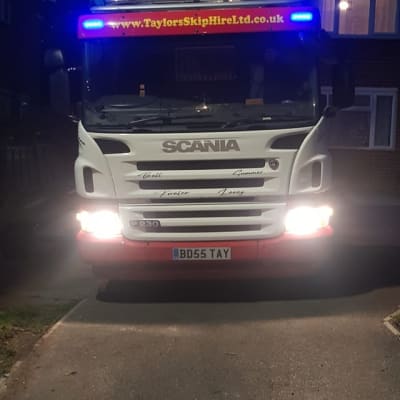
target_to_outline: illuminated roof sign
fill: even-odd
[[[84,39],[108,37],[150,36],[210,34],[249,32],[286,31],[314,31],[320,29],[320,19],[318,10],[310,7],[270,7],[266,8],[259,7],[255,8],[203,9],[176,10],[172,11],[156,11],[87,15],[79,18],[78,37]]]

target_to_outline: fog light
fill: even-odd
[[[80,222],[82,231],[84,231],[92,234],[98,238],[109,238],[121,235],[122,229],[122,224],[120,219],[118,213],[108,210],[102,210],[100,211],[89,212],[87,211],[83,211],[77,214],[77,220]]]
[[[310,235],[315,233],[319,230],[329,226],[330,219],[333,214],[332,208],[328,206],[321,207],[298,207],[291,210],[287,213],[285,220],[285,228],[288,233],[296,235]]]

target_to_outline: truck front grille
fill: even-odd
[[[245,217],[256,216],[262,216],[262,210],[224,210],[216,211],[212,210],[206,211],[170,211],[148,212],[143,213],[144,218],[149,219],[177,218],[218,218],[216,217],[225,218]]]
[[[265,168],[265,159],[237,159],[235,160],[206,160],[184,161],[163,161],[137,162],[137,169],[140,171],[157,171],[180,170],[204,170],[227,169],[254,168]]]
[[[276,221],[283,221],[283,217],[286,207],[286,203],[279,203],[267,204],[258,202],[248,203],[241,202],[211,203],[175,203],[161,204],[120,204],[120,212],[125,225],[124,235],[135,240],[160,241],[223,240],[234,240],[276,236],[282,233],[283,227]]]
[[[227,225],[228,226],[221,225],[218,226],[189,226],[169,227],[147,228],[143,228],[144,232],[155,233],[205,233],[228,232],[261,231],[261,225],[241,225],[235,226]]]
[[[172,199],[151,199],[149,203],[158,204],[187,204],[200,203],[198,204],[205,203],[237,203],[250,202],[255,201],[255,197],[243,197],[235,198],[236,197],[229,198],[214,198],[184,198],[178,199],[180,198]]]
[[[283,229],[279,221],[283,221],[285,200],[282,194],[281,161],[274,157],[274,164],[267,158],[223,160],[149,161],[132,162],[128,160],[124,161],[126,192],[131,200],[119,203],[125,227],[124,235],[135,240],[159,241],[232,240],[272,237],[281,234]],[[268,198],[269,205],[264,202]]]
[[[167,180],[163,181],[143,181],[139,182],[139,187],[144,190],[165,190],[198,189],[231,188],[239,188],[260,187],[264,186],[264,179],[214,179],[210,180],[179,180],[171,181]]]

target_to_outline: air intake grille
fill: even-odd
[[[230,225],[226,226],[222,225],[216,226],[176,226],[172,227],[142,228],[145,232],[162,233],[196,233],[219,232],[229,232],[252,231],[260,231],[262,227],[261,225]]]
[[[261,159],[244,159],[242,160],[207,160],[185,161],[165,161],[143,162],[137,162],[137,169],[140,171],[157,171],[180,170],[204,170],[227,169],[257,168],[265,168],[265,160]]]
[[[307,134],[303,133],[305,134],[300,134],[290,135],[282,137],[279,138],[274,141],[271,147],[272,149],[291,150],[296,150],[300,148],[307,135]]]
[[[212,180],[187,180],[165,181],[143,181],[139,182],[139,187],[144,190],[164,190],[187,189],[199,189],[222,188],[239,188],[256,187],[260,187],[264,186],[264,179],[216,179]]]
[[[183,203],[190,204],[195,203],[193,204],[200,203],[198,204],[205,203],[235,203],[252,202],[256,201],[254,197],[237,197],[239,198],[231,197],[225,198],[187,198],[165,199],[151,199],[149,203],[156,203],[154,204],[161,203],[181,204]]]
[[[169,211],[147,212],[143,213],[144,218],[149,219],[177,218],[219,218],[242,217],[261,216],[262,214],[261,210],[223,210],[215,211],[209,210],[211,211]]]

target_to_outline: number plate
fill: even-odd
[[[231,248],[223,247],[219,248],[173,248],[172,254],[173,260],[178,261],[208,260],[231,260]]]

